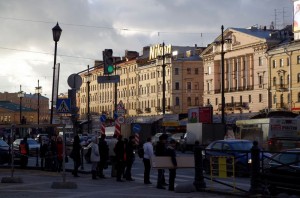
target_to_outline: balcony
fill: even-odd
[[[162,112],[162,111],[161,107],[155,107],[156,112]]]
[[[284,91],[288,91],[288,84],[276,84],[275,87],[276,91],[282,91],[280,92]]]
[[[139,108],[137,109],[136,110],[137,115],[138,114],[142,114],[144,112]]]
[[[225,110],[233,111],[234,110],[249,110],[249,103],[247,102],[236,102],[232,103],[225,103]],[[218,110],[221,110],[222,106],[220,103],[218,106]]]

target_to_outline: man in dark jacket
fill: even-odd
[[[118,137],[118,141],[115,146],[114,151],[116,155],[116,162],[117,176],[116,180],[120,182],[122,182],[121,177],[124,170],[124,164],[126,161],[126,157],[125,146],[122,135],[119,135]]]
[[[24,140],[21,140],[19,147],[20,155],[21,153],[20,164],[21,168],[26,168],[26,167],[28,163],[29,147],[27,140],[27,136],[26,136],[22,139]]]
[[[172,139],[170,142],[170,145],[168,146],[166,152],[168,157],[169,155],[171,158],[172,163],[174,167],[169,169],[169,189],[167,190],[171,191],[174,191],[174,187],[176,175],[177,162],[176,159],[176,150],[175,152],[176,145],[176,141]]]
[[[163,134],[159,137],[159,141],[156,146],[155,153],[156,156],[166,156],[166,145],[167,135],[165,134]],[[165,185],[164,170],[165,169],[158,169],[157,186],[158,189],[164,189],[166,188],[162,185]]]
[[[109,155],[109,150],[108,145],[105,139],[106,137],[106,135],[104,134],[102,134],[98,144],[99,146],[100,157],[100,161],[98,165],[98,176],[101,178],[105,178],[105,176],[102,169],[107,168],[107,163]]]
[[[133,177],[132,179],[131,171],[133,163],[135,159],[135,153],[134,155],[135,145],[135,137],[130,135],[129,140],[126,146],[126,167],[125,176],[126,180],[130,181],[134,181]]]

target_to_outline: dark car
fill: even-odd
[[[0,140],[0,164],[5,164],[10,162],[9,146],[6,142],[1,139]]]
[[[36,153],[37,155],[39,148],[40,150],[40,144],[35,140],[31,138],[28,138],[27,140],[29,147],[29,155],[32,156],[36,156]],[[13,142],[13,146],[14,150],[18,150],[19,148],[20,142],[24,139],[17,139]]]
[[[206,173],[211,173],[211,170],[215,170],[214,167],[214,163],[211,164],[211,157],[216,157],[212,159],[217,159],[218,157],[229,157],[227,158],[226,158],[227,170],[231,174],[233,174],[233,169],[236,176],[244,176],[249,175],[250,166],[252,161],[251,160],[251,155],[250,151],[253,145],[253,142],[249,140],[239,140],[231,139],[229,140],[218,140],[213,142],[209,144],[203,152],[202,154],[203,156],[203,167]],[[264,154],[269,156],[267,153]],[[234,163],[231,161],[234,160]],[[210,168],[213,167],[212,169]]]
[[[300,183],[299,185],[300,177],[300,148],[295,148],[293,149],[289,149],[273,155],[271,157],[264,160],[262,171],[262,177],[264,182],[268,187],[269,191],[273,194],[280,192],[283,190],[292,191],[298,191],[298,195],[300,192]]]

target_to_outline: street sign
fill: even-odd
[[[106,120],[106,115],[104,114],[102,114],[100,118],[101,123],[102,122],[105,122]]]
[[[139,133],[141,130],[141,125],[139,124],[134,124],[133,127],[133,132],[135,133]]]
[[[71,113],[71,100],[69,99],[57,99],[56,106],[58,108],[56,108],[57,113]]]
[[[68,78],[68,80],[67,81],[69,86],[73,89],[79,90],[81,85],[82,85],[82,78],[77,74],[71,74]]]
[[[122,124],[125,122],[125,118],[122,116],[120,116],[117,118],[119,123]]]
[[[111,76],[98,76],[97,81],[99,83],[116,83],[120,82],[120,76],[118,75],[115,75]]]

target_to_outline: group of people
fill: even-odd
[[[134,136],[131,136],[127,139],[123,139],[123,135],[116,136],[115,134],[109,145],[105,139],[105,134],[102,134],[100,140],[96,136],[91,139],[91,144],[88,146],[91,150],[90,155],[92,179],[97,179],[97,177],[106,178],[102,170],[106,168],[109,159],[112,166],[111,177],[116,177],[116,181],[121,182],[125,180],[130,181],[134,181],[131,171],[135,158],[135,151],[137,147]],[[152,184],[150,180],[151,162],[151,158],[154,156],[170,156],[174,167],[169,169],[169,184],[166,183],[165,178],[165,169],[158,169],[158,175],[156,187],[159,189],[165,189],[168,184],[168,190],[173,191],[175,182],[177,165],[175,148],[176,144],[175,140],[171,140],[167,145],[167,135],[163,134],[159,137],[159,141],[156,146],[155,153],[152,144],[151,137],[147,138],[147,142],[143,144],[143,148],[144,154],[143,153],[144,175],[144,184]],[[78,177],[78,169],[81,164],[81,154],[82,146],[81,146],[79,137],[77,134],[74,138],[73,147],[72,151],[70,155],[74,162],[74,169],[71,173],[76,177]]]
[[[174,189],[176,174],[177,163],[176,158],[176,152],[175,150],[176,144],[175,140],[171,140],[169,144],[167,146],[167,140],[168,136],[166,134],[162,134],[159,138],[159,141],[156,146],[155,152],[154,154],[153,146],[151,140],[151,138],[148,138],[146,144],[145,142],[143,146],[144,154],[143,158],[144,168],[144,184],[151,184],[150,177],[151,163],[151,159],[154,155],[159,156],[170,156],[173,166],[174,167],[169,169],[169,184],[166,183],[165,178],[165,170],[163,169],[158,169],[157,185],[155,186],[159,189],[166,189],[165,186],[169,185],[168,190],[173,191],[174,191]]]

